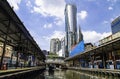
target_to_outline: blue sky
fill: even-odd
[[[120,0],[8,0],[11,6],[14,6],[14,10],[17,14],[18,16],[24,24],[26,28],[27,28],[42,50],[44,49],[49,50],[50,39],[53,38],[60,38],[60,39],[64,37],[65,30],[65,26],[64,15],[65,4],[70,3],[72,3],[76,5],[77,7],[77,25],[80,25],[84,36],[84,41],[87,42],[97,43],[99,40],[111,34],[111,29],[110,24],[112,20],[119,16],[120,16],[120,8],[119,10],[120,4]]]

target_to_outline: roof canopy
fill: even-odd
[[[45,58],[45,57],[41,50],[33,38],[30,34],[28,30],[25,27],[23,23],[16,14],[13,10],[14,9],[10,7],[9,3],[5,0],[0,0],[0,41],[3,42],[5,41],[7,35],[7,44],[12,46],[15,47],[20,47],[22,52],[24,53],[33,54],[34,54],[41,59]]]

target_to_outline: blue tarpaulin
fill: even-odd
[[[84,43],[83,39],[82,41],[79,42],[75,47],[69,54],[70,57],[82,52],[85,50]]]

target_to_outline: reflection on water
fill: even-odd
[[[53,71],[46,71],[43,73],[39,75],[35,76],[32,78],[29,79],[120,79],[118,77],[108,76],[99,75],[95,75],[87,74],[76,71],[70,70],[65,70],[67,71],[63,70],[57,70]]]
[[[48,71],[49,75],[50,76],[54,76],[54,70],[50,70],[52,71]]]

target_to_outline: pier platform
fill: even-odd
[[[73,67],[68,67],[68,69],[73,70],[79,71],[92,74],[98,74],[102,75],[113,76],[120,77],[120,70],[112,69],[103,69],[91,68],[87,68]]]
[[[26,77],[27,76],[29,75],[27,74],[32,74],[34,72],[41,72],[39,71],[43,72],[41,71],[45,69],[45,67],[43,66],[41,67],[34,67],[24,68],[20,69],[22,68],[15,69],[3,70],[0,71],[0,79],[20,79],[21,77],[21,79]]]

